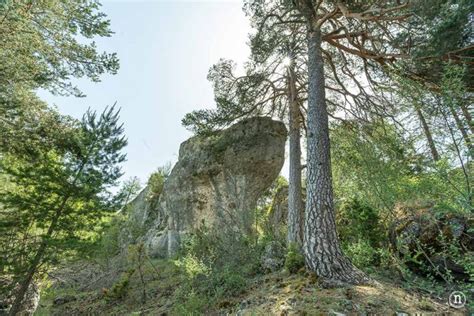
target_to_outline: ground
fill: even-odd
[[[403,289],[391,281],[378,279],[378,284],[373,286],[355,286],[326,289],[321,287],[316,276],[305,271],[294,274],[282,271],[262,275],[258,275],[253,278],[244,292],[236,296],[220,299],[211,303],[205,310],[206,315],[356,315],[376,314],[381,315],[426,314],[430,313],[456,315],[465,315],[467,311],[450,308],[445,300],[436,300],[423,293]],[[137,273],[133,274],[125,290],[115,297],[110,294],[111,288],[98,288],[80,291],[74,288],[52,286],[44,292],[36,315],[165,315],[192,314],[193,305],[202,306],[202,301],[197,295],[194,300],[188,298],[186,309],[182,309],[179,293],[179,287],[187,276],[170,260],[153,261],[153,268],[150,264],[144,271],[144,284]],[[143,292],[147,294],[143,301]]]

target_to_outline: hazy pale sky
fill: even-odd
[[[243,13],[241,1],[220,0],[222,1],[111,1],[104,0],[102,9],[111,21],[111,27],[115,33],[111,38],[96,39],[99,49],[111,52],[117,52],[121,65],[118,75],[103,75],[101,83],[92,83],[86,80],[78,80],[77,85],[88,96],[84,98],[64,97],[57,97],[45,92],[40,92],[40,96],[46,101],[57,106],[61,113],[68,114],[79,118],[90,107],[99,111],[115,102],[122,108],[121,114],[129,144],[126,150],[129,160],[122,166],[126,177],[137,176],[144,182],[150,173],[167,162],[176,163],[180,143],[190,137],[190,133],[181,126],[181,120],[185,114],[195,109],[210,107],[214,106],[212,87],[206,78],[209,67],[221,58],[230,58],[242,65],[250,52],[246,44],[250,28],[248,20]]]

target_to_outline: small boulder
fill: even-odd
[[[77,298],[73,295],[63,295],[65,296],[60,296],[56,297],[53,301],[53,305],[63,305],[70,302],[77,300]]]
[[[285,248],[279,243],[274,241],[267,244],[265,248],[261,258],[261,265],[263,270],[267,272],[274,272],[279,270],[283,267],[285,260]]]

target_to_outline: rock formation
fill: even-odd
[[[15,293],[20,287],[19,283],[16,283],[12,290],[7,289],[13,284],[11,278],[7,276],[2,276],[0,279],[0,315],[8,315],[11,307],[15,299]],[[40,291],[39,287],[37,283],[33,281],[28,288],[18,315],[26,316],[33,315],[37,308],[39,304],[40,298]]]
[[[288,185],[283,185],[277,189],[273,198],[268,216],[266,225],[268,230],[272,232],[276,236],[286,239],[287,237],[288,206],[288,200],[289,190]],[[306,198],[306,192],[304,187],[303,190],[303,205]],[[304,222],[304,209],[301,215]]]
[[[446,245],[457,247],[461,253],[460,255],[467,258],[472,257],[474,253],[474,233],[472,232],[473,220],[461,214],[455,215],[451,213],[436,215],[430,203],[419,203],[415,205],[398,205],[395,211],[397,220],[392,225],[390,231],[390,237],[392,248],[402,255],[407,255],[412,256],[417,253],[420,254],[419,259],[419,263],[411,262],[407,262],[407,266],[416,272],[423,274],[432,270],[442,273],[433,273],[438,276],[442,274],[450,273],[456,280],[469,281],[469,274],[455,259],[452,252],[446,251]]]
[[[210,227],[218,225],[221,231],[229,230],[247,232],[252,231],[253,215],[257,200],[278,176],[284,162],[284,150],[287,132],[284,124],[265,117],[256,117],[244,120],[224,130],[209,136],[195,136],[182,143],[179,152],[179,159],[167,179],[157,205],[150,207],[145,201],[146,191],[138,196],[131,204],[131,218],[140,222],[146,232],[142,239],[152,256],[172,255],[177,249],[182,235],[202,225]]]
[[[277,190],[274,195],[267,221],[268,228],[274,235],[279,236],[281,235],[282,227],[286,228],[288,216],[288,185],[284,185]],[[285,236],[281,236],[282,238],[286,238],[286,231]]]

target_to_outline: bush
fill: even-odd
[[[108,290],[105,290],[104,292],[106,300],[116,300],[121,299],[125,297],[128,291],[128,287],[130,282],[130,278],[131,278],[135,271],[135,269],[131,269],[126,272],[122,274],[121,278]]]
[[[189,236],[183,241],[181,249],[180,257],[184,258],[191,256],[200,261],[205,265],[211,268],[217,267],[221,268],[228,267],[245,271],[246,274],[254,274],[260,272],[260,256],[265,245],[262,243],[257,243],[255,239],[243,235],[237,232],[227,231],[210,230],[202,224],[202,227]]]
[[[219,297],[227,295],[228,296],[236,295],[242,293],[245,288],[247,284],[247,280],[241,275],[241,271],[236,271],[227,267],[226,267],[214,275],[212,284],[213,282],[214,286],[216,295]]]
[[[290,244],[285,260],[284,267],[291,273],[295,273],[305,266],[305,260],[303,255],[302,255],[298,245],[294,244]]]
[[[126,217],[121,214],[117,214],[111,219],[109,223],[105,228],[98,245],[97,254],[99,258],[111,258],[119,253],[120,249],[119,240],[120,233],[122,229],[125,222]]]
[[[353,243],[346,244],[344,248],[346,254],[356,266],[361,267],[361,268],[370,266],[375,264],[377,260],[377,249],[373,248],[368,241],[364,240],[360,240],[360,241]]]
[[[260,272],[260,255],[264,246],[240,234],[227,232],[227,234],[203,227],[183,241],[179,258],[175,262],[183,271],[186,277],[177,292],[176,301],[182,302],[181,306],[175,309],[175,314],[200,314],[206,312],[206,307],[213,305],[220,300],[229,296],[234,296],[243,292],[248,284],[247,280],[251,277]]]
[[[181,259],[177,261],[177,266],[183,268],[184,271],[189,278],[194,278],[198,276],[199,275],[205,275],[205,276],[209,275],[210,271],[211,271],[209,267],[205,265],[202,261],[191,254],[188,254]]]
[[[367,204],[356,199],[351,199],[342,203],[339,208],[337,214],[337,224],[339,236],[343,243],[357,243],[362,239],[367,242],[373,247],[379,247],[385,239],[382,233],[382,228],[379,222],[379,216],[377,210],[376,210]]]
[[[160,167],[154,172],[150,176],[148,180],[147,185],[149,189],[147,199],[151,206],[157,203],[161,194],[163,190],[165,181],[171,171],[171,166],[170,164]]]
[[[180,304],[174,304],[173,315],[197,315],[204,314],[206,307],[210,304],[206,296],[195,292],[194,290],[182,287],[178,289],[176,296],[177,300]]]

